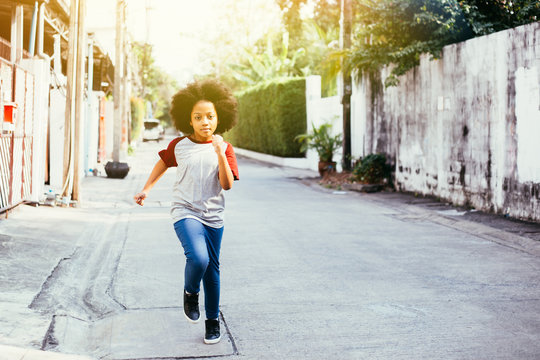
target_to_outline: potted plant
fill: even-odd
[[[334,172],[336,169],[336,163],[333,159],[334,152],[342,146],[342,135],[340,134],[332,136],[330,131],[332,126],[330,123],[326,123],[317,128],[312,123],[312,133],[308,134],[302,134],[295,137],[295,140],[301,144],[300,151],[305,151],[310,148],[315,149],[319,156],[319,161],[318,168],[321,176],[328,172]]]
[[[121,162],[113,162],[109,161],[105,166],[105,171],[107,175],[107,177],[112,178],[117,178],[122,179],[126,177],[130,169],[129,165],[127,163]]]

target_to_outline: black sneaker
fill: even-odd
[[[200,316],[198,300],[198,294],[187,294],[184,289],[184,314],[187,320],[192,323],[198,323],[200,319]]]
[[[204,342],[207,344],[214,344],[219,342],[221,338],[220,333],[220,329],[219,320],[206,320],[205,323],[206,330],[205,335]]]

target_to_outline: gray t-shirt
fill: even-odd
[[[173,140],[165,150],[160,151],[159,155],[168,167],[176,167],[176,180],[174,184],[171,213],[174,222],[187,218],[194,218],[209,226],[216,228],[223,227],[225,201],[218,174],[219,167],[217,155],[211,142],[201,143],[196,142],[188,137],[180,137]],[[230,166],[235,180],[239,179],[236,159],[232,145],[225,142],[227,148],[223,150]]]

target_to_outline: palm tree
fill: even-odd
[[[301,48],[297,50],[289,57],[289,48],[288,33],[283,33],[281,44],[281,51],[277,54],[274,53],[271,34],[267,35],[265,51],[259,55],[253,48],[249,49],[247,48],[243,49],[243,57],[244,63],[228,64],[229,68],[233,71],[232,76],[245,85],[248,86],[254,85],[262,81],[280,77],[288,77],[301,75],[303,71],[296,68],[296,64],[299,57],[305,55],[305,50]]]

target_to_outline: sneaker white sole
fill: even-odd
[[[221,338],[221,335],[220,337],[216,339],[208,340],[205,338],[204,341],[205,344],[215,344],[219,342]]]
[[[193,320],[188,317],[184,311],[183,313],[185,317],[188,321],[189,322],[193,324],[195,324],[199,323],[201,318],[199,317],[197,320]]]

